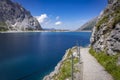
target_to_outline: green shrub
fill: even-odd
[[[54,75],[53,79],[54,77],[54,80],[65,80],[66,78],[70,78],[71,76],[71,66],[72,66],[70,57],[72,53],[70,48],[69,51],[67,55],[67,59],[63,61],[61,66],[59,70],[59,73],[55,75]],[[74,58],[73,61],[73,63],[74,65],[79,62],[79,59],[78,58]],[[76,72],[77,71],[74,67],[74,72]]]
[[[96,25],[98,31],[100,27],[103,23],[107,23],[108,21],[108,17],[110,16],[104,16],[101,20],[100,19]]]
[[[8,29],[4,27],[0,27],[0,31],[7,31]]]
[[[109,56],[103,52],[97,53],[95,51],[92,47],[89,51],[91,55],[93,55],[102,66],[113,76],[114,80],[120,80],[120,66],[118,66],[116,65],[118,58],[119,55],[111,56]]]
[[[100,27],[103,23],[106,23],[107,24],[108,29],[114,28],[117,23],[120,22],[120,6],[118,5],[117,7],[115,7],[114,12],[111,13],[103,17],[102,19],[99,20],[99,21],[96,23],[96,26],[98,31]],[[109,17],[111,16],[111,17],[113,17],[113,20],[111,22],[109,22]],[[109,12],[106,12],[106,13],[109,13]],[[106,10],[109,11],[109,10]],[[104,13],[104,14],[106,14]]]
[[[119,21],[120,23],[120,10],[116,10],[114,14],[115,15],[114,20],[113,26],[115,26],[115,23],[116,25]]]
[[[2,22],[0,22],[0,31],[4,31],[9,30],[4,26],[7,26],[6,23]]]

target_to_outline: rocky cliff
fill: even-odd
[[[104,11],[102,11],[102,12],[98,18],[98,20],[95,26],[94,27],[91,39],[91,45],[97,52],[102,51],[103,51],[108,54],[110,55],[114,55],[118,53],[120,53],[120,0],[108,0],[108,5]]]
[[[20,5],[17,3],[13,2],[9,0],[0,0],[0,31],[12,30],[16,31],[20,31],[33,30],[40,30],[42,29],[39,23],[36,18],[35,18],[31,15],[29,11],[28,11]]]
[[[75,31],[92,31],[92,30],[96,23],[97,19],[97,18],[98,17],[94,18],[89,21],[83,25],[78,29]]]

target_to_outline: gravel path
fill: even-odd
[[[82,65],[81,63],[82,66],[82,70],[83,68],[82,72],[83,80],[113,80],[110,74],[108,74],[102,66],[98,63],[94,57],[89,54],[89,48],[82,48],[80,49],[81,51],[80,50],[81,56]]]

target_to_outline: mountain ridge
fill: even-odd
[[[96,23],[97,19],[97,17],[96,17],[92,19],[87,22],[81,26],[81,27],[76,30],[77,31],[92,31],[92,30]]]
[[[8,31],[6,30],[15,31],[19,31],[34,30],[42,30],[42,29],[39,23],[36,18],[33,17],[29,11],[28,11],[23,7],[19,4],[10,0],[0,0],[1,1],[0,4],[0,31]]]

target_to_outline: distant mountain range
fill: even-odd
[[[11,1],[12,0],[0,0],[0,31],[5,31],[9,30],[14,31],[19,31],[34,30],[40,30],[42,29],[39,23],[36,18],[33,17],[29,11],[28,11],[19,4]]]
[[[94,27],[98,18],[96,18],[98,17],[94,18],[89,21],[83,25],[78,29],[75,31],[92,31],[93,27]]]

